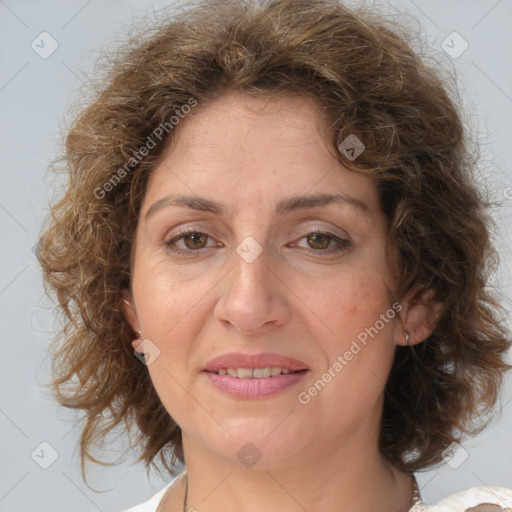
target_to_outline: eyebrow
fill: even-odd
[[[367,204],[361,200],[346,194],[318,194],[307,196],[295,196],[280,201],[277,205],[275,211],[276,216],[283,215],[288,212],[333,204],[345,204],[353,207],[366,214],[370,214],[371,211]],[[224,208],[220,203],[204,198],[196,196],[178,196],[168,195],[154,202],[145,214],[146,219],[161,209],[171,206],[183,206],[195,210],[207,212],[219,215],[224,214]]]

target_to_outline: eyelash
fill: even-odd
[[[343,239],[329,232],[317,230],[309,232],[299,239],[299,241],[311,235],[322,235],[327,236],[337,242],[339,246],[325,249],[305,249],[307,253],[314,255],[325,255],[344,252],[353,245],[349,240]],[[206,233],[192,229],[180,230],[179,233],[171,239],[165,243],[166,248],[170,251],[180,256],[197,257],[202,249],[206,249],[206,247],[198,249],[189,249],[185,250],[172,247],[176,242],[184,238],[184,236],[193,234],[202,235],[206,235],[210,240],[212,237]]]

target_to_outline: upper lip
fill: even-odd
[[[305,370],[309,369],[306,364],[299,360],[282,355],[271,353],[248,354],[238,353],[227,353],[214,358],[205,366],[204,371],[209,371],[214,372],[221,369],[236,368],[257,368],[276,367],[285,368],[294,371]]]

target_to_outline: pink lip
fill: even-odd
[[[216,357],[207,364],[203,372],[217,389],[233,397],[245,399],[261,399],[272,395],[291,387],[303,378],[309,369],[302,361],[282,355],[270,353],[252,354],[230,353]],[[226,375],[220,375],[215,372],[221,369],[236,368],[265,368],[268,367],[278,367],[285,368],[298,373],[283,374],[266,378],[259,378],[248,379],[233,377]]]
[[[204,372],[216,388],[236,398],[249,399],[259,399],[267,397],[289,388],[298,382],[309,372],[306,370],[296,373],[284,374],[267,378],[254,379],[248,379],[233,377],[226,375],[221,375],[211,372]]]
[[[236,368],[254,368],[277,367],[286,368],[292,371],[306,370],[309,369],[306,364],[299,360],[278,354],[270,353],[251,354],[233,353],[229,353],[217,357],[212,360],[205,366],[204,371],[211,372],[215,372],[221,369]]]

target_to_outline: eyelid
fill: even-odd
[[[303,221],[293,227],[293,231],[297,231],[297,235],[307,233],[311,231],[317,231],[321,232],[328,231],[333,235],[342,238],[346,238],[351,240],[351,238],[347,231],[337,226],[327,225],[329,226],[321,226],[316,220],[316,224],[304,225],[305,221]],[[188,224],[182,224],[169,229],[163,238],[168,239],[172,236],[169,233],[181,234],[191,232],[202,232],[214,237],[220,237],[215,227],[210,223],[207,225],[203,225],[192,221],[192,225]],[[286,236],[295,236],[290,233]],[[341,233],[334,232],[339,229]],[[273,232],[276,225],[272,229]]]
[[[186,223],[175,226],[167,231],[163,238],[165,241],[169,241],[179,235],[190,233],[198,232],[206,234],[213,238],[220,237],[217,230],[211,223],[203,224],[192,221],[190,223]]]
[[[301,224],[300,226],[294,227],[294,232],[297,231],[304,236],[312,232],[318,232],[332,235],[332,236],[347,240],[348,241],[353,242],[352,238],[347,231],[337,226],[333,226],[332,224],[324,225],[320,224],[317,220],[315,223],[305,224]]]

